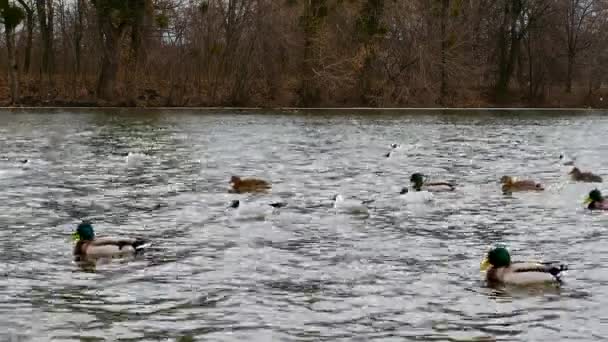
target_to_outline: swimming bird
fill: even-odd
[[[265,192],[271,188],[270,184],[266,181],[260,179],[252,178],[241,178],[237,176],[232,176],[230,182],[232,186],[230,192],[235,193],[258,192]]]
[[[242,219],[260,220],[264,220],[268,216],[272,214],[275,209],[278,209],[286,206],[287,204],[283,202],[261,203],[245,203],[240,200],[234,200],[230,203],[229,208],[236,210],[236,214],[237,218]]]
[[[591,172],[585,172],[579,171],[581,170],[576,167],[574,167],[570,173],[571,177],[574,181],[591,182],[603,182],[602,177],[596,175]]]
[[[506,194],[517,191],[544,191],[544,187],[541,184],[531,180],[517,180],[516,178],[509,176],[503,176],[500,181],[502,185],[502,191]]]
[[[562,163],[562,165],[567,166],[573,166],[575,162],[576,158],[569,158],[563,153],[561,154],[560,154],[559,158]]]
[[[486,278],[489,283],[499,283],[517,285],[529,285],[539,283],[561,283],[561,276],[563,271],[567,270],[567,266],[562,264],[550,262],[551,263],[535,262],[512,262],[510,255],[506,247],[502,246],[497,246],[490,250],[481,264],[481,270],[486,272]]]
[[[413,189],[416,191],[426,190],[430,192],[455,191],[455,187],[453,184],[446,182],[425,182],[425,176],[420,173],[415,173],[410,176],[410,181],[413,185]]]
[[[394,150],[395,150],[401,146],[395,143],[394,143],[389,146],[391,146],[391,150],[387,153],[385,155],[386,158],[390,157]]]
[[[333,196],[334,205],[333,206],[336,210],[344,213],[355,214],[362,214],[369,215],[369,210],[365,203],[357,200],[351,199],[345,199],[342,195],[338,194]]]
[[[593,210],[608,210],[608,201],[606,201],[602,194],[600,190],[596,189],[595,189],[591,191],[590,192],[584,203],[587,207],[588,209]]]
[[[125,161],[128,167],[136,167],[141,166],[146,159],[148,159],[148,155],[144,154],[145,153],[133,152],[128,152],[128,153],[125,157]]]
[[[116,238],[108,237],[96,238],[92,224],[88,222],[81,222],[72,236],[76,244],[74,247],[73,253],[77,261],[88,259],[102,258],[107,257],[117,257],[138,254],[148,245],[146,241],[136,238]]]

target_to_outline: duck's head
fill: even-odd
[[[410,182],[413,183],[413,186],[416,191],[420,191],[424,183],[424,175],[420,173],[413,173],[410,178]]]
[[[241,180],[241,178],[237,176],[231,176],[231,178],[230,183],[235,184],[239,183]]]
[[[508,184],[506,185],[513,183],[513,177],[504,175],[506,176],[504,176],[501,177],[500,182],[502,184]]]
[[[569,174],[574,175],[580,174],[581,173],[580,169],[579,169],[576,167],[574,167],[570,172]]]
[[[240,201],[238,200],[233,200],[229,206],[229,208],[235,208],[233,209],[239,208],[240,204]]]
[[[595,189],[591,191],[590,192],[584,202],[586,205],[590,204],[594,202],[600,202],[604,200],[603,196],[600,190],[596,189]]]
[[[73,240],[76,241],[82,240],[87,241],[93,240],[95,239],[95,235],[93,227],[90,223],[85,221],[85,222],[80,223],[77,228],[77,229],[72,235]]]
[[[511,262],[510,255],[506,247],[502,246],[498,246],[491,249],[487,254],[487,255],[482,262],[480,267],[482,271],[487,270],[490,266],[495,267],[508,267]]]

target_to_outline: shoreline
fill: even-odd
[[[355,111],[603,111],[603,108],[565,107],[386,107],[382,108],[376,107],[141,107],[119,106],[7,106],[0,106],[0,110],[5,111],[32,110],[105,110],[113,109],[126,110],[172,110],[179,111],[184,110],[204,111],[223,110],[246,111],[348,111],[346,110]]]

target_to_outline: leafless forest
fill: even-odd
[[[245,106],[359,106],[382,107],[405,106],[501,106],[608,107],[608,89],[604,83],[608,66],[608,0],[0,0],[0,105]]]

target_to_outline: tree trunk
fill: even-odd
[[[112,22],[112,18],[105,16],[100,10],[98,13],[98,19],[102,50],[102,64],[97,90],[99,98],[107,101],[114,100],[115,96],[116,82],[120,64],[120,45],[125,28],[124,24],[116,28]]]
[[[448,44],[446,34],[446,23],[448,15],[449,0],[441,0],[441,17],[440,21],[441,37],[441,79],[440,94],[439,103],[443,105],[445,104],[445,99],[447,92],[446,62],[446,52]]]
[[[496,93],[499,98],[506,95],[519,51],[519,45],[522,33],[518,31],[518,21],[521,10],[521,0],[505,0],[504,14],[499,40],[499,73],[496,88]],[[509,28],[508,32],[505,31],[505,27]]]
[[[34,11],[27,11],[26,20],[26,41],[24,61],[24,72],[29,74],[31,63],[31,54],[33,42],[34,20]]]
[[[34,10],[23,0],[18,0],[19,3],[23,8],[26,14],[26,26],[25,24],[26,32],[26,41],[24,61],[24,73],[28,74],[30,70],[31,60],[31,52],[33,43],[34,19]]]
[[[82,67],[81,66],[81,46],[84,28],[83,21],[84,4],[84,0],[77,0],[77,7],[76,20],[74,34],[74,41],[76,69],[77,75],[80,75]]]
[[[99,98],[105,100],[113,100],[115,96],[116,82],[117,76],[119,69],[119,64],[118,35],[111,33],[106,36],[103,48],[102,65],[97,89]]]
[[[154,9],[152,0],[138,0],[134,6],[134,23],[131,29],[131,47],[134,58],[137,65],[145,64],[147,60],[147,50],[150,44],[150,36],[149,32],[154,23],[153,24],[154,13]]]
[[[572,89],[572,83],[573,71],[575,59],[575,54],[570,52],[568,53],[567,68],[566,89],[566,93],[571,93]]]
[[[321,22],[323,15],[320,11],[325,5],[325,0],[310,0],[305,7],[305,12],[303,17],[304,35],[305,33],[302,69],[302,81],[300,91],[300,101],[303,106],[313,106],[318,105],[320,98],[320,90],[314,79],[314,68],[319,58],[315,50],[316,46],[315,42],[319,36]]]
[[[16,56],[15,45],[15,38],[14,29],[5,26],[5,36],[8,56],[9,68],[10,93],[11,97],[11,104],[17,104],[19,101],[19,88],[18,65]]]
[[[54,35],[53,24],[53,19],[54,13],[53,11],[52,0],[36,0],[36,6],[38,14],[43,51],[42,58],[42,72],[50,75],[53,70],[54,55],[53,50],[53,39]]]

